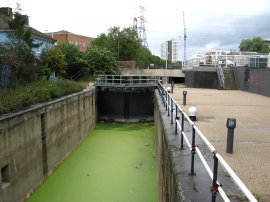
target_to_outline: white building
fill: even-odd
[[[179,61],[179,47],[178,47],[179,45],[177,41],[175,41],[169,40],[171,41],[167,41],[161,44],[161,57],[162,59],[167,60],[174,63],[175,62]]]
[[[270,67],[270,54],[266,54],[254,52],[245,52],[227,51],[218,49],[214,49],[212,50],[207,52],[203,54],[199,53],[194,54],[192,57],[186,64],[187,67],[195,67],[201,65],[219,66],[217,65],[225,66],[247,66],[253,68],[265,68]]]

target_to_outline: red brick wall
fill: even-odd
[[[93,38],[88,37],[74,34],[70,33],[66,33],[64,34],[52,34],[53,38],[59,41],[65,41],[69,42],[78,46],[81,51],[86,51]]]

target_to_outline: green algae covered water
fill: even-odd
[[[153,124],[125,124],[99,123],[94,131],[84,141],[40,187],[36,191],[28,200],[28,202],[157,202],[157,172],[155,155],[154,136],[154,128]]]

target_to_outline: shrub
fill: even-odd
[[[85,83],[72,81],[68,80],[57,79],[55,80],[44,80],[32,83],[26,86],[22,86],[15,89],[10,89],[4,88],[0,89],[0,114],[11,112],[11,111],[21,109],[30,105],[51,100],[59,97],[67,95],[72,93],[81,91],[86,85]]]

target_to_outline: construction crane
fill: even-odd
[[[186,30],[185,15],[184,10],[183,13],[183,19],[184,33],[184,58],[182,59],[185,61],[183,61],[185,65],[186,59],[186,43],[187,35]]]

